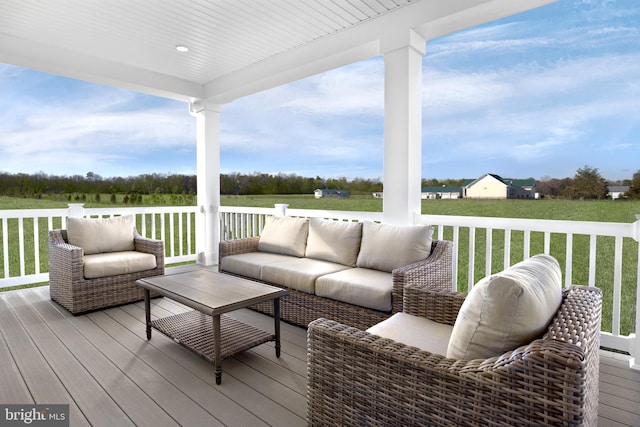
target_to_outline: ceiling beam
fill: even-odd
[[[0,61],[23,67],[48,73],[145,93],[152,95],[188,102],[204,98],[204,89],[202,85],[156,72],[106,60],[97,56],[89,56],[70,51],[60,47],[44,45],[2,33],[0,40]]]
[[[238,98],[346,65],[382,54],[379,46],[389,39],[394,39],[413,30],[428,40],[551,3],[558,0],[420,0],[386,14],[272,57],[237,71],[217,78],[205,85],[205,97],[217,103],[226,103]]]

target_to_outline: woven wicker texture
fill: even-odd
[[[140,272],[93,279],[85,279],[83,273],[83,249],[68,243],[66,230],[51,230],[48,236],[50,291],[51,298],[75,315],[80,313],[144,299],[144,289],[134,284],[140,278],[164,274],[164,241],[141,237],[136,231],[134,241],[136,251],[155,255],[157,268]]]
[[[325,298],[302,292],[276,284],[276,285],[289,291],[289,295],[281,299],[281,319],[290,323],[305,327],[312,321],[321,318],[332,319],[361,329],[365,329],[387,318],[392,314],[402,310],[402,305],[404,288],[409,285],[428,285],[433,289],[452,290],[452,265],[453,243],[448,241],[433,241],[431,255],[424,260],[397,269],[392,272],[393,283],[391,312],[383,312]],[[257,251],[258,237],[221,242],[219,252],[220,259],[226,256],[253,252]],[[273,305],[267,302],[253,306],[250,308],[273,316]]]
[[[503,355],[484,360],[458,360],[450,359],[369,334],[364,331],[326,319],[320,319],[311,323],[308,329],[308,393],[307,418],[309,426],[505,426],[580,425],[593,426],[597,425],[599,345],[602,296],[599,289],[573,286],[563,291],[563,302],[544,336]],[[405,311],[417,313],[424,309],[431,310],[429,317],[433,319],[452,319],[451,306],[459,306],[463,296],[440,291],[426,297],[418,297],[419,292],[428,293],[426,289],[411,288],[411,292],[405,292]],[[437,299],[442,299],[444,314],[438,314]],[[419,301],[420,308],[413,310],[413,301]]]
[[[215,362],[215,350],[212,317],[195,310],[152,321],[152,326],[164,334],[172,338],[185,347],[193,351],[210,362]],[[221,315],[221,357],[226,358],[237,353],[275,339],[275,335],[235,320],[225,315]]]

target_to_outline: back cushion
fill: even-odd
[[[361,248],[357,260],[357,267],[367,268],[390,272],[394,269],[419,261],[428,257],[431,251],[433,228],[425,225],[417,226],[394,226],[370,222],[363,223]]]
[[[546,255],[536,255],[509,268],[500,273],[482,279],[475,285],[465,300],[458,314],[447,350],[447,357],[458,359],[484,359],[499,355],[531,342],[545,332],[558,309],[562,301],[561,269],[558,263],[553,257]]]
[[[311,218],[309,222],[309,233],[306,250],[306,257],[338,263],[352,267],[355,267],[360,247],[362,232],[362,223],[326,220],[315,218]]]
[[[70,244],[83,248],[86,255],[111,252],[130,251],[134,251],[134,239],[135,223],[133,215],[119,217],[94,219],[92,218],[68,218],[67,223],[67,236]]]
[[[267,217],[266,221],[259,240],[257,250],[263,252],[269,252],[300,257],[304,256],[308,237],[309,223],[306,218],[278,217]]]

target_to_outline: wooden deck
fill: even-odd
[[[282,323],[282,357],[276,359],[273,343],[268,343],[225,360],[223,364],[223,384],[216,386],[212,365],[156,331],[149,342],[145,336],[143,303],[136,303],[75,317],[50,300],[48,287],[0,293],[0,403],[70,403],[71,426],[95,425],[116,426],[132,425],[157,427],[174,425],[195,426],[299,426],[306,425],[306,330]],[[624,357],[603,353],[601,360],[601,389],[600,426],[640,426],[640,372],[630,371]],[[186,311],[185,307],[166,298],[152,299],[152,314],[159,317]],[[268,329],[273,327],[272,319],[249,310],[233,312],[235,318]]]

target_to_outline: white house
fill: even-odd
[[[462,186],[446,186],[438,186],[422,187],[422,199],[457,199],[462,197]]]
[[[628,192],[630,186],[608,186],[608,197],[609,197],[613,200],[618,199],[624,196],[626,192]]]
[[[535,179],[505,179],[495,174],[488,173],[466,185],[463,189],[463,197],[467,198],[484,199],[535,199]]]

